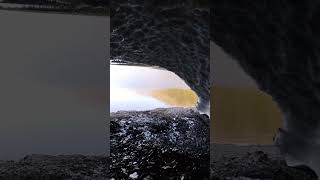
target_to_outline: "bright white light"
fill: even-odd
[[[160,101],[156,99],[142,94],[141,92],[146,92],[146,91],[169,88],[176,88],[191,89],[180,78],[173,73],[165,70],[162,70],[149,67],[134,66],[118,65],[110,65],[110,98],[111,112],[122,110],[145,110],[169,106]]]
[[[116,65],[111,65],[110,68],[111,88],[115,88],[119,87],[139,90],[137,89],[155,89],[174,88],[178,88],[189,89],[185,82],[178,77],[178,76],[173,73],[169,71],[147,67],[134,66]]]

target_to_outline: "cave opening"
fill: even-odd
[[[110,167],[111,177],[115,176],[124,178],[137,177],[144,178],[156,173],[160,179],[167,179],[167,177],[188,176],[204,178],[209,176],[209,121],[207,115],[200,114],[196,107],[198,101],[198,97],[194,91],[180,78],[175,73],[158,67],[150,66],[144,66],[140,64],[117,64],[111,63],[110,69],[110,143],[112,163]],[[130,164],[124,168],[119,168],[123,163]],[[128,172],[123,174],[123,169]],[[175,165],[171,165],[173,161]]]
[[[150,110],[158,108],[169,108],[174,107],[195,108],[198,100],[196,93],[190,89],[190,87],[180,78],[174,73],[161,68],[149,66],[132,64],[111,63],[110,68],[110,111],[114,112],[122,110],[131,111],[137,111]]]
[[[282,127],[283,119],[282,114],[276,103],[273,100],[271,96],[261,91],[254,80],[250,76],[245,73],[238,63],[225,53],[226,52],[214,43],[210,44],[214,50],[213,59],[213,65],[215,68],[213,74],[213,85],[211,89],[212,98],[211,102],[213,107],[214,121],[212,121],[211,126],[214,130],[212,136],[214,143],[225,144],[252,144],[269,145],[273,144],[273,138],[277,132],[278,128]],[[224,130],[228,128],[228,132]]]

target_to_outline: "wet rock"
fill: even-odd
[[[195,109],[171,108],[166,109],[158,109],[147,111],[120,111],[115,113],[111,113],[111,129],[118,129],[111,134],[111,153],[110,178],[119,179],[165,179],[209,179],[209,120],[208,116],[200,114]]]

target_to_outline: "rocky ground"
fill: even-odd
[[[211,144],[211,160],[209,154],[209,120],[208,116],[200,114],[196,111],[192,109],[170,108],[139,112],[133,111],[122,111],[115,113],[111,113],[111,157],[110,161],[104,156],[63,155],[59,156],[37,155],[30,155],[18,161],[0,161],[0,180],[5,179],[13,180],[38,179],[44,180],[59,179],[69,179],[101,180],[110,179],[114,180],[139,179],[143,180],[188,179],[194,179],[196,180],[209,179],[210,172],[210,179],[219,180],[310,180],[316,180],[317,178],[313,171],[308,168],[302,166],[298,167],[288,167],[275,146],[261,146],[249,145],[245,146],[231,145]],[[110,171],[108,171],[109,165],[111,161]]]
[[[94,156],[72,155],[62,155],[58,156],[40,155],[30,155],[18,161],[0,161],[0,180],[63,180],[74,180],[78,179],[91,180],[107,180],[108,162],[109,162],[106,157],[102,156]]]
[[[211,179],[220,180],[228,179],[233,180],[275,180],[317,180],[317,176],[313,171],[308,168],[304,166],[294,167],[288,167],[283,159],[280,154],[277,148],[273,146],[265,146],[247,145],[245,146],[213,144],[211,147]]]
[[[202,115],[192,109],[172,108],[167,109],[158,109],[149,111],[137,112],[128,112],[124,111],[115,113],[111,113],[111,155],[110,178],[117,179],[209,179],[209,119],[207,115]]]
[[[136,112],[130,112],[124,111],[111,114],[111,160],[112,160],[110,177],[114,179],[142,179],[146,180],[153,179],[207,179],[209,170],[208,165],[210,159],[208,154],[209,146],[209,141],[208,116],[199,114],[197,111],[190,109],[158,109],[150,111]],[[229,179],[236,179],[255,180],[259,179],[268,180],[314,180],[318,178],[313,171],[306,167],[288,167],[277,148],[273,146],[264,146],[248,145],[244,146],[211,144],[211,170],[210,179],[220,180]]]

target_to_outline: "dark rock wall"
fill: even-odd
[[[210,30],[210,36],[211,40],[221,47],[236,60],[247,73],[255,79],[261,90],[271,95],[278,104],[284,114],[285,122],[284,132],[280,137],[280,142],[282,150],[287,150],[289,154],[293,154],[297,157],[302,155],[297,152],[305,153],[309,143],[314,143],[319,135],[320,105],[320,4],[320,0],[314,0],[297,1],[293,0],[263,0],[259,1],[253,0],[213,0],[211,5]]]
[[[111,60],[120,60],[132,63],[138,63],[153,66],[158,66],[173,72],[181,78],[197,93],[200,98],[199,109],[205,109],[209,103],[209,74],[210,70],[209,55],[209,10],[201,8],[193,8],[191,1],[180,0],[172,1],[152,1],[130,0],[121,0],[117,1],[113,0],[111,4]]]
[[[162,1],[120,0],[111,2],[111,59],[162,67],[177,74],[200,96],[201,102],[199,108],[205,107],[209,100],[209,50],[210,40],[214,42],[221,47],[238,62],[245,72],[254,78],[261,90],[271,95],[278,104],[284,115],[285,121],[284,128],[275,139],[280,148],[284,153],[289,154],[300,160],[306,160],[304,154],[309,152],[316,148],[314,145],[319,137],[320,99],[320,26],[319,22],[320,16],[320,0],[306,0],[302,1],[292,0],[211,0],[210,16],[208,9],[198,8],[193,8],[191,1]],[[209,23],[210,25],[210,38],[209,35]]]

